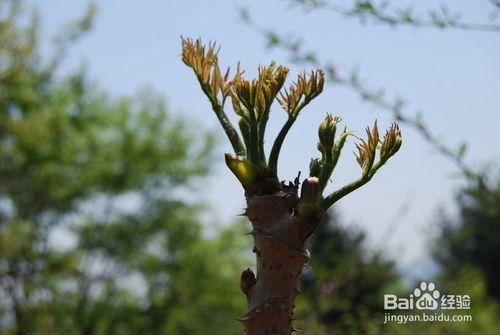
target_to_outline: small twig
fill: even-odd
[[[348,7],[329,2],[291,0],[291,2],[308,10],[318,9],[316,10],[324,9],[338,14],[348,18],[357,18],[364,24],[369,18],[374,22],[393,27],[398,26],[411,26],[421,28],[455,29],[459,30],[485,32],[500,32],[500,25],[491,23],[459,21],[461,16],[459,13],[451,14],[448,8],[445,4],[441,4],[440,8],[429,10],[427,14],[428,18],[422,18],[413,12],[412,7],[404,8],[400,8],[389,11],[389,3],[385,3],[378,5],[371,1],[354,1],[352,7]],[[497,9],[500,9],[500,2],[497,0],[489,0]]]

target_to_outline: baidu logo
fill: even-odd
[[[440,292],[435,288],[435,284],[431,282],[428,284],[425,282],[421,282],[420,287],[415,288],[413,295],[417,299],[415,304],[417,309],[424,310],[434,310],[438,308],[439,302]]]
[[[470,295],[457,295],[443,294],[438,290],[433,282],[422,282],[406,297],[399,297],[394,294],[384,294],[384,308],[386,311],[384,314],[384,324],[391,322],[396,322],[400,324],[404,324],[412,322],[472,322],[472,315],[457,311],[451,312],[446,310],[469,310],[471,307]],[[397,312],[402,310],[406,312],[400,313]]]
[[[410,294],[409,297],[399,297],[393,294],[384,294],[384,309],[389,310],[411,310],[415,309],[422,310],[451,309],[470,309],[470,295],[443,295],[437,290],[436,285],[432,282],[421,282],[420,285],[413,290],[413,294]]]

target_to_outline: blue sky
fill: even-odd
[[[385,87],[389,96],[400,94],[410,102],[410,111],[421,110],[429,126],[448,143],[458,147],[461,141],[469,142],[468,162],[476,167],[491,161],[499,163],[500,123],[500,33],[484,33],[407,28],[393,29],[381,26],[361,25],[356,20],[347,20],[328,12],[307,12],[290,6],[287,1],[238,1],[220,0],[150,1],[109,0],[98,2],[99,9],[94,30],[71,50],[64,69],[70,69],[86,64],[92,77],[103,87],[116,95],[131,94],[144,87],[150,87],[166,97],[170,110],[194,119],[194,126],[218,130],[216,120],[191,71],[180,61],[180,35],[215,40],[222,46],[221,64],[234,66],[239,59],[247,74],[254,74],[257,66],[274,60],[291,67],[291,79],[300,69],[291,65],[283,52],[266,49],[262,38],[239,21],[237,10],[239,6],[247,7],[259,25],[287,33],[295,33],[306,41],[306,47],[318,53],[322,60],[332,60],[344,72],[357,65],[364,79],[374,87]],[[402,265],[408,267],[428,259],[427,241],[433,232],[439,205],[453,212],[453,191],[462,184],[452,164],[439,155],[412,130],[403,127],[404,143],[400,152],[367,186],[343,199],[337,206],[346,224],[354,225],[367,231],[372,246],[385,249],[390,256],[398,256]],[[293,179],[299,170],[307,175],[309,159],[316,156],[317,126],[328,112],[342,117],[347,127],[362,135],[364,127],[377,118],[382,129],[388,127],[391,120],[385,112],[360,102],[356,95],[347,89],[335,86],[327,86],[324,93],[304,111],[285,143],[280,164],[282,179]],[[204,191],[212,206],[214,217],[222,222],[229,222],[244,206],[241,187],[223,166],[223,153],[231,150],[220,129],[220,162]],[[78,16],[84,11],[87,0],[46,0],[32,2],[41,12],[44,47],[63,24]],[[338,165],[330,191],[360,174],[353,155],[352,140]],[[487,1],[464,1],[449,1],[450,7],[465,13],[465,18],[472,21],[482,20],[491,8]],[[271,116],[269,135],[275,135],[285,119],[285,113],[276,106]],[[418,8],[427,8],[437,1],[418,1]],[[397,216],[403,205],[409,209],[404,216]],[[417,1],[400,1],[397,3],[417,3]]]

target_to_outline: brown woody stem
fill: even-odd
[[[293,190],[284,190],[271,195],[258,196],[258,195],[247,196],[248,207],[246,213],[252,224],[252,233],[255,245],[253,250],[256,255],[257,275],[254,283],[248,268],[242,275],[242,289],[248,297],[248,311],[241,320],[245,328],[245,334],[250,335],[278,334],[289,335],[293,330],[292,321],[295,298],[299,292],[298,287],[303,268],[309,257],[309,253],[304,245],[305,239],[304,232],[317,225],[317,220],[302,219],[294,212],[298,201],[296,194]]]

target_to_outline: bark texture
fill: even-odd
[[[299,201],[297,194],[297,186],[292,186],[270,195],[255,195],[247,196],[247,206],[246,214],[252,223],[254,244],[253,250],[256,255],[256,265],[257,273],[256,278],[250,269],[243,271],[241,279],[241,286],[248,299],[248,311],[241,320],[245,328],[245,335],[263,335],[270,334],[289,335],[295,330],[292,325],[294,304],[295,298],[299,292],[298,287],[299,281],[303,268],[309,257],[309,252],[305,247],[305,241],[317,224],[320,219],[315,217],[301,218],[298,214],[297,208]]]

